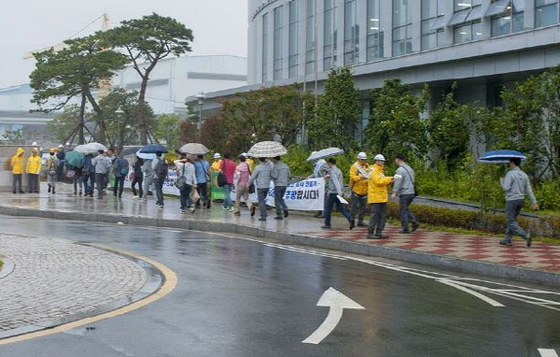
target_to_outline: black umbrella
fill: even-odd
[[[120,154],[123,156],[131,155],[132,154],[136,154],[137,151],[143,147],[140,146],[132,146],[134,147],[129,147],[123,148],[123,149]]]
[[[143,146],[139,153],[147,153],[147,154],[151,153],[155,153],[159,152],[163,153],[167,153],[168,151],[167,147],[157,144],[150,144]]]

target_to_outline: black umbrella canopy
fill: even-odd
[[[142,148],[141,146],[132,146],[134,147],[129,147],[123,148],[123,149],[120,154],[123,156],[131,155],[134,154]]]
[[[139,151],[142,153],[155,153],[159,152],[163,153],[167,153],[168,151],[167,147],[157,144],[150,144],[143,146],[141,150]]]

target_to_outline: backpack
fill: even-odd
[[[161,179],[165,179],[168,175],[168,165],[166,161],[162,159],[158,159],[158,163],[156,164],[155,173],[156,178]]]
[[[129,171],[129,165],[127,160],[123,158],[117,158],[114,163],[115,167],[115,174],[118,176],[125,177],[128,175]]]
[[[91,174],[95,172],[95,168],[92,164],[92,159],[89,155],[85,157],[84,165],[83,169],[83,173],[84,175]]]

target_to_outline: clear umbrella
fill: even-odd
[[[319,151],[316,151],[311,154],[307,160],[308,162],[326,158],[342,154],[344,153],[344,150],[335,147],[331,147],[331,148],[324,149]]]
[[[94,143],[90,143],[82,145],[79,145],[73,149],[76,151],[80,153],[85,155],[92,154],[96,154],[100,150],[106,151],[107,147],[99,143],[93,142]]]

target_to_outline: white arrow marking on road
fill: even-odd
[[[460,283],[446,279],[440,279],[436,281],[438,281],[442,283],[455,288],[464,292],[472,295],[482,300],[495,307],[505,307],[504,305],[482,294],[463,286],[459,285]]]
[[[539,353],[540,353],[541,357],[559,357],[557,353],[556,353],[554,349],[538,349]]]
[[[332,332],[340,321],[342,317],[344,309],[366,309],[330,286],[330,288],[324,292],[317,304],[317,306],[330,308],[327,318],[325,320],[314,333],[301,343],[314,344],[318,344]]]

